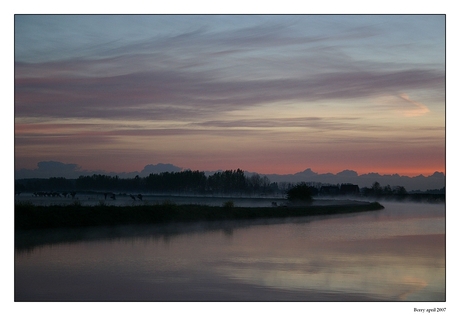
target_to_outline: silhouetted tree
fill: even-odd
[[[403,186],[397,186],[394,191],[395,194],[400,195],[406,195],[408,194],[406,190]]]
[[[254,193],[260,194],[274,193],[279,191],[279,186],[275,183],[270,183],[270,180],[265,176],[261,176],[257,174],[250,177],[246,177],[242,169],[217,172],[208,177],[202,172],[189,170],[178,172],[165,172],[154,174],[153,173],[146,177],[142,178],[137,175],[133,178],[122,179],[117,176],[111,176],[99,174],[81,176],[76,179],[55,178],[45,179],[24,179],[16,180],[15,185],[16,191],[23,191],[36,192],[43,191],[54,192],[59,191],[62,193],[72,191],[99,191],[104,193],[113,191],[124,192],[130,192],[135,198],[138,192],[179,193],[227,193],[231,194]],[[105,198],[110,197],[105,194]],[[292,187],[291,183],[288,187]]]
[[[312,201],[312,192],[309,186],[308,187],[305,183],[301,183],[296,185],[292,188],[287,191],[287,199],[291,201],[300,201],[307,202]]]
[[[389,196],[387,195],[391,195],[393,194],[393,190],[391,189],[390,185],[386,185],[383,189],[383,194]]]
[[[378,196],[380,196],[382,194],[383,190],[381,186],[378,182],[374,182],[371,188],[373,193],[373,195]]]

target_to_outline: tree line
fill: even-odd
[[[258,174],[246,175],[242,169],[221,171],[208,176],[204,172],[198,171],[187,170],[179,172],[170,172],[154,173],[142,178],[137,175],[133,178],[120,178],[117,176],[113,176],[98,174],[82,176],[76,179],[68,179],[60,177],[54,177],[47,179],[24,179],[16,180],[15,188],[16,192],[57,191],[112,191],[135,192],[166,193],[197,194],[274,194],[280,192],[277,184],[272,182],[265,176],[261,176]]]
[[[176,194],[227,195],[283,195],[288,193],[291,188],[298,187],[299,184],[286,182],[272,183],[267,177],[256,174],[247,175],[242,169],[215,172],[211,175],[206,175],[205,172],[188,170],[177,172],[171,172],[153,173],[145,177],[123,178],[108,175],[96,174],[80,177],[76,179],[68,179],[61,177],[52,177],[48,179],[19,179],[15,181],[15,193],[28,192],[41,196],[43,192],[47,196],[54,192],[71,194],[77,192],[110,192]],[[306,190],[311,197],[321,196],[352,195],[380,199],[396,198],[401,200],[409,198],[428,199],[432,200],[434,195],[438,199],[445,195],[443,190],[442,195],[420,194],[409,194],[403,186],[390,187],[389,185],[383,186],[376,181],[369,187],[360,188],[356,185],[347,183],[334,185],[304,182],[300,184],[304,195]]]
[[[387,185],[382,187],[379,182],[374,182],[370,188],[365,187],[361,189],[361,194],[364,196],[373,196],[377,197],[388,196],[404,196],[408,194],[404,186],[397,186],[392,188],[390,185]]]
[[[374,182],[370,188],[366,187],[359,189],[358,185],[351,184],[331,185],[321,186],[319,190],[317,187],[307,185],[306,183],[300,183],[287,190],[287,198],[292,201],[311,201],[313,196],[322,195],[330,196],[333,195],[358,195],[366,197],[373,197],[377,198],[382,197],[395,197],[399,198],[407,196],[408,194],[406,190],[403,186],[398,186],[393,188],[388,185],[382,188],[378,182]]]

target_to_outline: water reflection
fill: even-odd
[[[426,206],[425,210],[399,205],[387,206],[383,211],[343,216],[309,218],[310,222],[291,222],[284,219],[274,220],[271,224],[227,223],[163,227],[154,226],[105,228],[69,232],[61,231],[42,232],[18,239],[15,258],[15,300],[20,301],[265,301],[411,301],[445,301],[445,215],[443,207]],[[23,242],[34,242],[28,245]]]
[[[438,282],[444,275],[444,261],[442,257],[444,250],[444,234],[407,237],[403,236],[390,239],[367,240],[348,242],[329,243],[328,245],[310,243],[303,246],[305,253],[299,253],[297,257],[288,257],[286,252],[280,250],[276,257],[252,258],[235,258],[224,260],[214,265],[215,270],[221,275],[240,281],[256,285],[282,289],[299,291],[320,289],[324,291],[344,294],[349,293],[368,295],[377,300],[416,300],[420,297],[430,300],[444,300],[444,289],[443,282]]]

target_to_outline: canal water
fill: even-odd
[[[385,301],[442,302],[446,300],[446,279],[445,204],[395,203],[386,202],[384,210],[353,214],[286,219],[283,223],[279,221],[250,223],[224,222],[210,226],[200,223],[185,226],[131,226],[74,230],[49,230],[33,232],[15,238],[14,301],[237,301],[243,302],[277,301]]]

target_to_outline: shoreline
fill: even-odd
[[[322,215],[330,215],[380,210],[384,208],[379,202],[355,202],[349,201],[345,203],[339,203],[332,205],[297,205],[286,207],[259,207],[215,206],[191,204],[181,204],[167,203],[151,205],[114,206],[107,205],[83,206],[77,204],[69,205],[60,205],[38,206],[27,203],[15,205],[15,231],[20,231],[38,229],[65,228],[78,228],[102,226],[131,225],[163,224],[229,221],[248,221],[277,218],[292,218]]]

